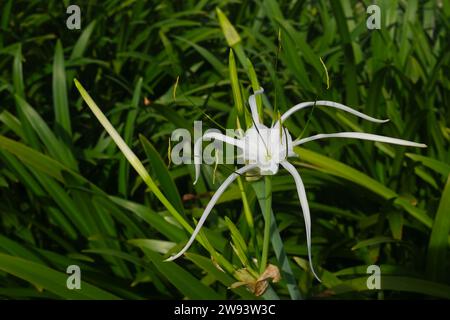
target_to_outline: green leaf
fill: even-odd
[[[75,79],[75,84],[81,95],[91,110],[119,148],[130,163],[150,189],[166,208],[172,215],[188,232],[192,233],[193,229],[162,193],[157,186],[141,162],[131,149],[128,146],[109,121],[79,82]]]
[[[254,92],[258,91],[260,88],[259,82],[253,65],[251,61],[247,57],[247,68],[252,87],[253,91]],[[258,114],[262,117],[264,113],[262,102],[262,98],[261,95],[256,95],[255,99],[258,109]]]
[[[212,53],[203,47],[197,44],[182,37],[178,37],[176,36],[175,38],[187,43],[195,49],[204,59],[210,63],[213,67],[221,76],[225,76],[226,72],[226,66]]]
[[[18,96],[23,97],[25,96],[24,89],[23,69],[22,66],[22,49],[21,45],[18,45],[14,55],[13,68],[13,81],[14,91]]]
[[[385,276],[381,275],[381,290],[389,290],[418,293],[445,299],[450,299],[450,288],[449,286],[438,283],[410,277]],[[367,277],[363,277],[341,282],[342,283],[330,289],[337,295],[338,295],[350,292],[355,292],[368,291],[367,281]]]
[[[131,144],[134,132],[135,122],[138,111],[138,109],[141,92],[143,78],[139,78],[133,94],[130,111],[129,109],[125,123],[124,134],[124,140],[127,145]],[[129,163],[123,158],[120,159],[119,167],[118,188],[120,193],[126,197],[128,188],[129,178]]]
[[[450,165],[436,159],[416,154],[408,153],[404,154],[409,158],[413,160],[421,163],[425,166],[442,175],[446,178],[450,173]]]
[[[348,104],[354,106],[358,105],[358,89],[357,82],[356,65],[354,52],[351,43],[350,33],[348,28],[347,21],[347,17],[345,16],[341,1],[340,0],[336,1],[333,1],[330,3],[333,9],[341,39],[341,43],[344,59],[344,82],[346,90],[346,100]]]
[[[140,135],[139,138],[153,170],[153,172],[160,184],[161,188],[167,196],[168,199],[171,203],[180,213],[184,212],[183,204],[179,193],[177,187],[160,155],[154,147],[144,136]]]
[[[216,13],[219,20],[220,25],[227,42],[230,47],[233,47],[238,44],[241,40],[240,36],[239,35],[234,27],[230,22],[226,16],[221,10],[220,8],[216,8]]]
[[[14,53],[13,70],[13,81],[14,93],[18,96],[23,98],[25,97],[22,64],[22,48],[20,43]],[[16,108],[18,116],[23,128],[26,140],[31,146],[36,147],[38,146],[38,141],[35,133],[29,121],[25,115],[22,109],[22,105],[16,100]]]
[[[19,243],[19,242],[14,241],[2,235],[0,235],[0,246],[4,251],[4,252],[12,255],[17,257],[26,258],[30,260],[35,262],[42,263],[42,261],[33,251]]]
[[[127,241],[128,243],[142,248],[146,248],[155,252],[163,254],[167,254],[167,252],[173,248],[176,244],[173,242],[160,240],[152,239],[131,239]]]
[[[400,266],[396,265],[380,264],[379,266],[382,271],[383,275],[414,275],[413,271],[407,268]],[[342,269],[334,273],[335,276],[349,276],[362,275],[366,276],[367,274],[368,265],[360,265]]]
[[[192,299],[211,300],[223,299],[220,295],[201,282],[184,269],[173,262],[164,262],[161,255],[142,246],[141,248],[150,261],[155,266],[157,270],[185,296]]]
[[[186,253],[186,258],[193,262],[193,263],[206,272],[219,282],[228,287],[230,287],[236,280],[217,268],[211,261],[211,260],[202,256],[196,254],[190,253]],[[240,295],[244,299],[250,300],[255,299],[255,296],[250,293],[245,289],[241,287],[230,290]]]
[[[51,158],[21,143],[5,137],[0,135],[0,149],[7,151],[16,156],[24,163],[45,173],[63,182],[62,171],[66,168],[58,162]]]
[[[225,217],[225,221],[231,233],[232,240],[234,245],[233,248],[235,252],[239,258],[244,267],[249,267],[249,262],[247,257],[248,255],[248,249],[244,239],[238,229],[228,217]]]
[[[0,270],[6,272],[31,283],[39,287],[47,290],[65,299],[87,299],[110,300],[116,300],[120,298],[112,294],[94,286],[82,280],[81,289],[77,290],[69,290],[66,285],[66,282],[69,275],[52,269],[41,264],[24,259],[0,253]]]
[[[398,194],[384,185],[361,172],[340,162],[312,151],[302,148],[297,147],[295,150],[299,155],[301,159],[306,161],[316,166],[318,170],[326,172],[333,175],[338,176],[358,184],[372,191],[387,200],[393,200],[395,204],[402,207],[415,218],[431,229],[432,223],[432,219],[423,210],[413,206],[405,198],[400,198]]]
[[[53,100],[55,117],[56,127],[56,132],[57,132],[64,137],[69,138],[72,136],[71,122],[70,117],[67,92],[65,67],[64,56],[63,48],[60,40],[58,40],[56,46],[54,55],[52,88],[53,92]]]
[[[0,26],[2,30],[8,30],[9,23],[12,10],[11,11],[13,1],[11,0],[6,1],[8,2],[4,2],[4,4],[2,8],[1,20],[0,21]],[[0,35],[0,47],[1,49],[4,45],[3,40],[3,33],[1,34]],[[6,32],[4,32],[5,36],[6,34]]]
[[[230,49],[229,56],[229,71],[230,81],[232,89],[235,107],[236,108],[239,121],[240,128],[247,126],[244,105],[243,101],[238,76],[236,64],[233,51],[234,50]]]
[[[93,31],[96,25],[96,20],[92,20],[87,27],[83,27],[83,31],[73,47],[72,50],[69,63],[74,63],[76,62],[82,65],[90,62],[87,60],[83,61],[83,55],[87,48]],[[68,86],[70,91],[73,83],[73,79],[77,71],[75,70],[67,70],[66,75]],[[98,62],[103,63],[103,61],[97,60]],[[93,61],[95,60],[90,60]]]
[[[444,189],[441,198],[437,212],[434,221],[428,246],[427,261],[427,273],[432,280],[439,280],[443,281],[446,279],[448,271],[447,265],[448,249],[448,237],[450,230],[450,175],[449,175]]]
[[[359,242],[351,248],[351,250],[355,250],[369,246],[377,245],[385,243],[399,242],[398,241],[389,237],[381,236],[377,236],[379,237],[376,237],[364,240]]]
[[[91,36],[96,24],[96,20],[92,20],[87,27],[83,28],[83,31],[73,47],[70,57],[71,60],[82,57],[88,45]]]
[[[88,228],[85,220],[72,199],[64,188],[57,182],[51,178],[47,176],[40,174],[39,179],[43,187],[47,192],[47,193],[55,202],[61,209],[67,219],[76,227],[78,231],[88,236]],[[60,221],[64,230],[70,234],[72,234],[72,238],[76,238],[76,233],[73,229],[71,224],[60,218]]]
[[[11,130],[18,136],[23,139],[24,139],[24,135],[20,121],[13,115],[6,110],[0,114],[0,122],[2,122]]]
[[[393,238],[397,240],[401,240],[402,238],[404,221],[402,213],[397,211],[392,211],[387,214],[389,225]]]
[[[116,197],[110,196],[109,198],[115,203],[120,206],[132,212],[151,226],[156,230],[165,236],[172,241],[179,242],[183,241],[187,238],[183,234],[181,229],[168,222],[162,217],[155,212],[151,210],[146,206]]]
[[[68,147],[66,145],[56,138],[55,134],[52,132],[46,123],[38,113],[23,99],[19,96],[16,95],[16,100],[22,111],[36,133],[39,137],[52,157],[58,160],[67,166],[72,169],[76,169],[77,165],[76,161]]]

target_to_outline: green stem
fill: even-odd
[[[296,300],[302,299],[302,297],[298,287],[298,284],[290,265],[289,259],[284,248],[283,242],[280,235],[274,215],[272,210],[269,210],[270,214],[271,236],[271,240],[273,251],[278,262],[278,265],[281,269],[281,274],[283,279],[285,280],[287,289],[290,295],[291,299]],[[252,185],[258,200],[258,202],[264,217],[264,219],[267,219],[266,201],[265,190],[265,185],[263,181],[255,181]],[[270,298],[270,294],[269,296],[264,295],[265,297]]]
[[[260,267],[260,275],[265,271],[267,265],[268,253],[271,235],[270,233],[271,219],[271,208],[272,192],[271,177],[266,175],[264,180],[265,186],[265,220],[264,234],[263,243],[263,248]]]
[[[259,250],[255,231],[253,215],[252,214],[247,196],[244,187],[241,177],[237,177],[237,180],[241,195],[243,205],[243,209],[246,221],[250,232],[251,240],[253,244],[253,249],[256,255],[259,255],[257,256],[258,262],[260,258],[259,254],[260,254]]]
[[[248,225],[250,230],[254,230],[254,224],[253,217],[251,213],[250,208],[242,180],[238,175],[237,180],[241,195],[243,204],[243,209],[246,221]]]

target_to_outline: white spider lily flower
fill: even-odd
[[[342,132],[330,134],[320,134],[294,141],[286,128],[282,126],[283,122],[294,113],[305,108],[315,106],[325,106],[338,109],[352,114],[366,120],[378,123],[383,123],[390,120],[382,120],[371,117],[342,104],[330,101],[322,101],[306,102],[298,104],[286,111],[276,123],[270,128],[261,123],[257,108],[255,95],[264,93],[262,88],[249,97],[249,103],[251,111],[253,126],[246,131],[243,137],[237,139],[218,133],[207,133],[197,140],[194,146],[194,159],[196,174],[195,184],[199,178],[200,170],[201,146],[203,139],[216,139],[235,146],[242,150],[242,156],[246,165],[230,175],[217,190],[208,204],[188,242],[181,251],[166,260],[171,261],[179,257],[188,250],[220,196],[238,175],[242,175],[251,170],[257,170],[260,175],[275,175],[278,171],[280,164],[293,177],[296,187],[304,219],[309,262],[312,273],[320,281],[313,267],[311,253],[311,218],[305,188],[300,175],[293,165],[288,162],[287,158],[297,156],[293,149],[294,147],[310,141],[327,138],[351,138],[375,141],[406,146],[419,147],[426,147],[426,145],[405,140],[372,134],[357,132]]]
[[[284,127],[282,131],[275,128],[268,128],[264,125],[260,124],[256,124],[247,130],[243,138],[244,143],[242,155],[246,163],[256,164],[261,175],[274,175],[278,172],[279,164],[284,160],[290,157],[296,156],[293,150],[294,145],[290,134]]]

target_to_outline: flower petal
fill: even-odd
[[[264,90],[261,86],[260,89],[254,92],[254,94],[249,97],[249,103],[253,120],[253,121],[256,125],[261,123],[260,122],[257,106],[256,102],[256,98],[255,96],[259,94],[263,94]]]
[[[242,149],[244,146],[244,142],[240,140],[230,137],[220,133],[215,132],[211,132],[205,134],[195,142],[194,147],[194,155],[195,173],[196,177],[195,178],[194,184],[196,184],[198,180],[200,174],[201,154],[201,147],[203,139],[214,139],[219,140],[224,142],[238,147]]]
[[[214,206],[217,201],[221,195],[231,183],[235,180],[237,176],[242,174],[256,167],[256,165],[246,165],[235,172],[231,174],[227,178],[217,190],[214,194],[204,211],[196,227],[189,240],[182,250],[175,255],[168,258],[166,261],[172,261],[176,259],[185,253],[189,248],[192,244],[207,218]]]
[[[321,282],[321,281],[315,272],[312,262],[311,251],[311,221],[309,207],[304,186],[300,175],[297,171],[295,167],[287,161],[283,161],[281,164],[292,176],[295,182],[297,189],[299,199],[302,210],[305,223],[307,242],[308,254],[310,267],[312,272],[318,281]]]
[[[294,142],[294,147],[310,141],[327,138],[352,138],[365,140],[376,141],[406,146],[419,147],[423,148],[428,146],[427,145],[400,139],[378,135],[366,133],[356,132],[339,132],[341,133],[323,134],[318,134],[310,137],[304,138]]]
[[[294,113],[302,109],[316,105],[317,106],[326,106],[342,110],[364,119],[370,121],[378,123],[384,123],[389,121],[389,119],[382,120],[371,117],[362,113],[342,104],[331,101],[314,101],[312,102],[304,102],[296,105],[291,108],[285,112],[282,116],[280,120],[282,124],[289,116],[290,116]],[[280,124],[277,122],[277,126]]]

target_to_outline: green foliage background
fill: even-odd
[[[268,103],[282,112],[299,102],[320,99],[344,103],[374,117],[392,119],[388,124],[376,125],[336,111],[320,107],[294,116],[286,125],[295,137],[319,132],[360,131],[386,135],[428,144],[423,150],[346,139],[312,142],[297,150],[301,157],[295,162],[305,182],[312,215],[313,258],[323,282],[315,282],[307,267],[305,232],[293,180],[283,172],[272,179],[272,205],[281,238],[274,239],[268,262],[280,267],[283,278],[259,298],[386,299],[435,297],[450,298],[449,257],[450,201],[450,115],[449,48],[450,8],[449,1],[375,1],[381,8],[381,30],[366,29],[366,7],[374,1],[164,1],[77,1],[82,10],[82,30],[68,30],[65,26],[69,1],[3,1],[0,5],[0,298],[127,299],[221,299],[258,298],[243,288],[227,289],[237,278],[236,269],[254,267],[253,257],[260,255],[256,244],[262,244],[264,221],[253,184],[243,179],[233,185],[221,198],[198,242],[185,257],[170,263],[162,260],[181,248],[189,236],[186,226],[193,226],[213,192],[233,168],[219,165],[213,182],[214,166],[202,166],[202,180],[193,187],[193,167],[168,165],[169,136],[175,128],[193,129],[193,120],[204,120],[204,127],[234,127],[240,108],[247,108],[247,98],[257,85],[264,86],[266,122],[274,113]],[[147,168],[156,186],[149,191],[84,103],[74,85],[76,76]],[[373,263],[381,266],[382,290],[366,290],[366,268]],[[82,290],[67,290],[65,269],[74,263],[82,269]],[[330,76],[330,86],[327,90],[322,58]],[[251,215],[254,225],[249,224],[245,214]],[[288,257],[281,265],[276,257]]]

